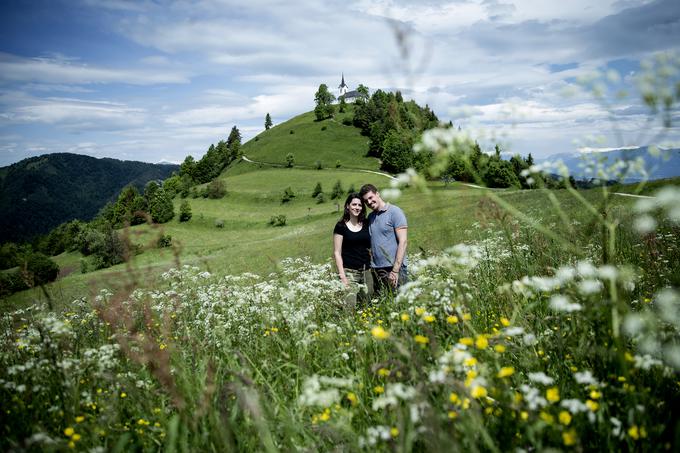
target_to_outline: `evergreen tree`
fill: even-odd
[[[174,208],[172,200],[162,188],[158,187],[158,188],[149,199],[149,209],[152,220],[156,223],[166,223],[174,217]]]
[[[340,179],[339,181],[338,179],[332,190],[331,197],[331,199],[337,199],[343,196],[344,192]]]
[[[179,220],[180,222],[184,222],[189,221],[192,217],[192,213],[190,205],[188,201],[189,200],[183,200],[180,206]]]
[[[291,168],[293,167],[294,163],[294,156],[292,153],[288,153],[286,156],[286,167]]]
[[[265,117],[265,121],[264,125],[266,130],[269,130],[273,125],[273,123],[271,117],[269,113],[267,113]]]
[[[318,194],[323,192],[321,183],[319,182],[317,182],[316,186],[315,186],[311,196],[313,198],[317,197]]]

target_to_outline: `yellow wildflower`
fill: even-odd
[[[452,392],[449,396],[449,401],[454,404],[460,403],[458,402],[460,401],[459,397],[456,393]]]
[[[379,385],[380,386],[375,386],[373,390],[376,394],[380,394],[384,393],[384,387]]]
[[[401,320],[404,321],[408,321],[410,318],[409,314],[405,313],[402,313],[401,316]]]
[[[585,403],[588,408],[589,409],[594,412],[598,410],[599,406],[599,404],[598,403],[594,401],[589,399]]]
[[[349,393],[346,396],[347,400],[350,401],[351,405],[354,406],[357,404],[358,400],[358,399],[355,393],[351,392],[347,392]]]
[[[499,344],[495,346],[494,349],[497,353],[502,353],[506,351],[506,347],[504,346],[505,345]]]
[[[464,314],[463,315],[463,320],[467,321],[471,319],[471,315],[470,313],[466,313]]]
[[[474,357],[469,357],[464,360],[464,365],[470,367],[475,366],[478,362],[476,358]]]
[[[427,315],[423,317],[423,318],[425,322],[430,323],[434,322],[436,318],[432,315]]]
[[[64,430],[64,434],[69,437],[73,436],[74,432],[74,429],[71,427],[69,427]]]
[[[567,411],[561,411],[558,416],[559,422],[564,425],[567,426],[571,423],[572,419],[572,418],[571,414]]]
[[[371,333],[373,337],[379,340],[383,340],[389,338],[390,335],[388,331],[387,331],[383,328],[379,326],[377,326],[372,328]]]
[[[448,414],[448,418],[451,420],[453,420],[457,418],[458,417],[458,413],[455,411],[449,411]]]
[[[459,320],[457,316],[453,315],[449,315],[446,319],[446,322],[450,324],[455,324],[459,322]]]
[[[472,338],[468,337],[463,337],[459,339],[458,342],[459,343],[466,346],[471,346],[474,344],[474,340]]]
[[[478,335],[475,342],[475,346],[479,349],[482,350],[487,348],[488,346],[488,340],[486,335]]]
[[[482,398],[486,397],[488,393],[486,389],[482,386],[475,386],[472,388],[471,395],[474,398]]]
[[[389,370],[385,368],[380,368],[378,371],[378,375],[381,376],[385,377],[390,375],[390,370]]]
[[[632,425],[628,430],[628,434],[632,439],[637,440],[640,438],[640,434],[639,429],[637,425]]]
[[[463,399],[462,408],[466,410],[469,409],[470,405],[470,399],[468,398]]]
[[[76,441],[80,440],[81,439],[81,435],[76,433],[75,432],[71,438],[71,440],[75,442]]]
[[[577,436],[576,437],[576,432],[573,428],[569,430],[562,433],[563,442],[565,446],[571,446],[575,445]]]
[[[80,423],[84,421],[85,419],[85,417],[83,416],[77,416],[75,419],[76,423]]]
[[[502,378],[508,377],[514,374],[515,370],[513,367],[502,367],[497,374],[497,377]]]
[[[559,401],[560,399],[559,389],[557,387],[553,387],[546,390],[546,398],[549,402],[553,403]]]
[[[425,345],[425,344],[429,343],[429,338],[426,337],[421,335],[416,335],[414,338],[414,339],[417,343]]]
[[[422,316],[425,312],[425,308],[421,307],[417,307],[415,310],[415,314],[419,316]]]
[[[554,422],[554,417],[550,414],[546,412],[542,411],[541,411],[539,415],[540,418],[544,421],[549,424],[553,424]]]
[[[589,395],[591,399],[596,400],[602,397],[602,393],[596,390],[592,390]]]
[[[527,411],[521,411],[520,414],[520,418],[525,421],[528,419],[529,415]]]
[[[126,398],[127,396],[128,395],[124,392],[123,392],[120,394],[120,398]]]
[[[399,429],[395,427],[393,427],[390,429],[390,433],[391,437],[395,438],[398,437],[399,433]]]
[[[324,411],[319,417],[320,420],[323,421],[328,421],[330,418],[330,412],[328,412]]]
[[[500,320],[501,324],[505,327],[508,327],[510,325],[510,321],[506,318],[505,317],[501,317]]]

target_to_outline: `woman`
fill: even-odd
[[[356,304],[357,298],[364,302],[369,301],[373,293],[373,280],[370,270],[370,251],[371,245],[368,224],[366,220],[364,205],[358,193],[351,193],[347,198],[344,205],[344,212],[342,217],[335,226],[333,236],[334,251],[333,253],[339,276],[344,285],[349,291],[346,301],[352,307]]]

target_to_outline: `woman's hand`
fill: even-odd
[[[342,275],[340,278],[346,289],[349,289],[350,285],[349,284],[348,278],[347,280],[346,276]]]

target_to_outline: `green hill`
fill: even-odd
[[[243,145],[242,150],[245,156],[252,160],[280,164],[286,164],[286,156],[291,152],[294,156],[296,165],[315,167],[319,161],[325,169],[335,167],[338,161],[343,168],[360,168],[378,170],[380,161],[374,157],[367,157],[368,149],[368,138],[361,135],[361,130],[351,125],[343,124],[343,120],[351,120],[353,115],[353,106],[348,105],[346,112],[336,114],[335,118],[317,121],[313,112],[304,113],[261,133],[256,137]]]

